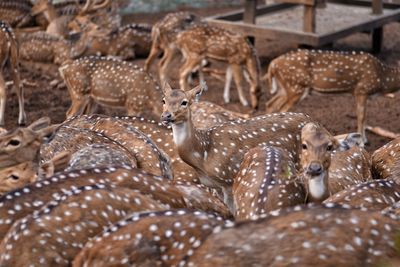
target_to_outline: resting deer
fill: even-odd
[[[372,169],[373,175],[375,179],[382,179],[393,180],[397,183],[400,183],[400,138],[396,138],[380,148],[375,151],[372,155]]]
[[[117,107],[125,107],[128,115],[143,115],[146,111],[154,117],[158,117],[161,113],[161,107],[155,103],[161,98],[161,92],[154,79],[141,68],[130,63],[113,59],[101,57],[87,57],[71,62],[67,62],[60,67],[59,71],[67,87],[71,97],[72,103],[70,108],[67,112],[67,118],[84,113],[90,113],[94,103],[110,106]]]
[[[101,184],[94,184],[89,186],[79,187],[46,204],[42,209],[20,220],[14,224],[0,244],[0,265],[20,267],[31,264],[39,266],[70,266],[74,258],[89,239],[100,233],[106,227],[122,219],[133,212],[164,210],[165,206],[148,197],[128,188],[112,186]]]
[[[324,201],[324,203],[333,203],[345,205],[350,206],[356,208],[361,208],[371,210],[382,210],[387,207],[395,203],[400,200],[400,186],[395,181],[391,180],[374,180],[354,185],[339,192],[331,196]]]
[[[163,85],[166,81],[166,71],[174,56],[177,52],[176,41],[177,36],[179,32],[184,30],[194,24],[200,21],[200,18],[194,14],[187,12],[178,12],[174,13],[171,13],[167,15],[161,20],[154,24],[151,32],[151,36],[152,42],[151,49],[144,66],[145,71],[149,71],[152,63],[157,56],[163,51],[163,56],[159,63],[159,79]]]
[[[397,91],[400,83],[398,77],[399,69],[385,65],[376,58],[369,54],[363,53],[350,53],[326,51],[319,51],[297,50],[299,51],[290,52],[275,59],[271,62],[267,73],[263,79],[268,79],[270,85],[271,91],[275,96],[268,101],[266,105],[267,112],[288,111],[292,106],[305,97],[312,90],[321,93],[329,93],[333,94],[344,93],[350,93],[354,95],[356,103],[357,123],[357,131],[362,134],[364,142],[366,142],[365,125],[365,119],[367,98],[372,94],[381,93],[385,94]]]
[[[13,27],[22,27],[30,23],[32,19],[31,14],[30,16],[30,11],[32,7],[32,2],[29,0],[2,0],[0,3],[0,20],[4,21],[9,24]]]
[[[91,45],[85,52],[85,56],[94,55],[110,56],[119,58],[124,60],[131,59],[138,57],[146,57],[149,53],[151,42],[150,36],[151,26],[143,24],[127,24],[101,36],[92,36]],[[83,31],[87,24],[91,24],[90,18],[85,16],[76,18],[68,24],[73,31],[79,32]]]
[[[89,186],[98,183],[122,187],[134,190],[151,198],[169,208],[177,208],[200,209],[209,212],[216,212],[225,218],[229,218],[230,214],[226,207],[216,198],[211,195],[202,195],[206,198],[201,199],[191,195],[189,191],[175,186],[172,182],[161,177],[148,174],[138,169],[133,169],[125,166],[116,168],[114,167],[79,170],[58,173],[52,177],[29,184],[21,188],[19,188],[0,197],[0,240],[2,240],[14,222],[44,207],[46,203],[52,200],[57,200],[65,193],[75,190],[80,187]],[[196,194],[195,189],[191,192]],[[186,189],[190,187],[186,185]]]
[[[182,53],[185,60],[184,64],[180,70],[180,79],[179,83],[181,88],[185,90],[189,90],[187,80],[189,74],[198,67],[201,74],[201,61],[205,59],[213,59],[225,62],[228,64],[226,75],[226,82],[224,92],[224,102],[229,103],[229,90],[232,74],[236,85],[240,101],[246,107],[248,103],[243,93],[241,82],[243,81],[242,67],[249,75],[251,105],[252,109],[257,107],[260,94],[259,77],[259,61],[255,49],[247,40],[243,35],[236,34],[224,29],[204,24],[198,24],[178,34],[176,44]]]
[[[195,128],[192,121],[190,107],[195,100],[200,96],[205,85],[202,84],[188,91],[173,89],[167,84],[163,89],[164,97],[164,111],[161,117],[163,123],[172,125],[174,143],[182,160],[192,166],[198,173],[201,183],[222,191],[225,202],[233,213],[234,209],[231,188],[233,180],[238,171],[244,155],[249,149],[261,145],[276,145],[288,151],[290,158],[296,162],[298,158],[298,140],[302,126],[311,120],[307,115],[291,113],[275,114],[230,122],[205,130],[200,130]]]
[[[193,212],[185,210],[168,210],[170,211],[149,212],[134,214],[126,218],[111,226],[101,234],[89,241],[81,251],[75,258],[73,264],[74,267],[93,266],[110,266],[114,265],[123,266],[185,266],[187,258],[191,256],[194,252],[209,236],[213,234],[213,229],[232,223],[224,220],[220,217],[215,215],[197,211]],[[128,238],[118,238],[119,236]]]
[[[34,5],[31,10],[31,16],[38,16],[39,14],[43,14],[47,20],[48,24],[46,30],[48,34],[64,38],[69,36],[70,30],[68,27],[68,23],[78,16],[84,16],[96,11],[106,8],[111,4],[111,0],[103,0],[99,3],[95,3],[95,1],[91,0],[87,0],[83,7],[78,7],[78,4],[73,10],[69,9],[66,13],[63,9],[62,11],[62,6],[57,7],[57,5],[53,4],[51,0],[38,0]]]
[[[78,143],[85,145],[84,139],[89,141],[96,138],[85,138],[86,131],[90,131],[96,134],[114,142],[121,146],[132,155],[134,156],[138,168],[142,169],[147,172],[157,175],[160,175],[172,181],[173,175],[171,168],[170,158],[164,151],[159,148],[155,142],[144,134],[122,120],[115,118],[102,115],[93,115],[73,118],[62,125],[65,127],[69,127],[78,131],[73,132],[65,131],[64,136],[60,135],[58,142],[49,142],[50,146],[45,147],[46,152],[54,153],[62,143],[73,146]],[[75,141],[71,140],[76,133]],[[102,144],[101,140],[98,144]]]
[[[19,47],[12,29],[10,25],[0,20],[0,126],[4,126],[5,120],[4,116],[6,105],[6,85],[3,73],[4,71],[5,65],[8,65],[11,71],[13,81],[13,85],[15,89],[18,99],[19,110],[18,123],[20,125],[26,124],[26,117],[24,109],[24,101],[23,88],[20,83],[19,68]]]
[[[356,146],[345,151],[335,151],[339,149],[339,142],[323,127],[313,123],[309,123],[303,127],[301,135],[302,150],[300,155],[303,172],[301,176],[305,184],[309,202],[321,202],[327,198],[332,194],[349,187],[355,184],[371,180],[369,157],[364,154],[367,152]]]
[[[380,213],[348,208],[332,204],[327,204],[322,206],[310,206],[306,207],[298,206],[294,208],[271,212],[271,216],[263,216],[258,220],[248,222],[238,223],[232,227],[222,228],[218,226],[214,228],[214,234],[210,235],[186,262],[188,266],[216,267],[223,266],[269,266],[273,267],[284,266],[339,266],[343,267],[364,266],[385,266],[391,258],[398,257],[397,248],[397,241],[399,229],[398,216],[385,216]]]

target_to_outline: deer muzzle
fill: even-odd
[[[306,173],[311,176],[319,176],[325,170],[320,162],[313,161],[308,165],[306,169]]]
[[[163,112],[161,116],[161,121],[163,125],[167,126],[174,122],[174,120],[172,114],[169,112]]]

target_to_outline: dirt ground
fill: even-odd
[[[58,74],[57,66],[47,66],[42,69],[23,64],[21,68],[21,78],[26,81],[25,86],[26,111],[29,123],[43,116],[49,116],[54,123],[61,123],[65,118],[65,113],[69,107],[70,103],[69,95]],[[351,95],[311,95],[294,107],[293,111],[306,113],[327,127],[332,133],[337,134],[356,131],[356,121],[354,100]],[[399,102],[400,94],[396,93],[393,99],[378,95],[370,98],[367,108],[367,125],[380,126],[392,131],[400,133],[400,107]],[[384,27],[384,45],[381,53],[377,56],[386,63],[392,65],[397,65],[400,58],[400,24],[392,23]],[[296,47],[289,43],[257,39],[256,44],[262,67],[262,74],[265,73],[270,60]],[[370,50],[370,35],[360,33],[338,41],[332,48],[342,50]],[[206,77],[209,90],[203,95],[202,99],[212,101],[224,106],[222,97],[223,82],[212,77]],[[7,102],[6,119],[6,128],[11,129],[17,125],[18,107],[15,93],[9,90]],[[135,14],[124,18],[124,23],[131,22],[138,22],[153,23],[163,17],[166,13],[156,14]],[[232,99],[230,104],[224,105],[229,109],[246,113],[251,112],[250,108],[242,107],[238,100],[236,90],[232,85]],[[371,133],[366,133],[370,143],[367,149],[372,151],[391,140],[377,136]],[[178,70],[181,62],[178,58],[170,69],[170,75],[173,85],[177,86]],[[206,16],[227,11],[229,7],[222,9],[204,9],[192,10],[200,15]],[[261,109],[257,114],[262,114],[266,100],[270,98],[267,88],[263,84],[263,94],[260,105]],[[123,112],[100,108],[98,112],[104,112],[108,114],[123,114]],[[142,66],[146,59],[136,59],[135,63]],[[156,64],[153,65],[152,72],[156,74]]]

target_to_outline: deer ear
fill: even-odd
[[[50,118],[48,117],[43,117],[39,119],[30,124],[27,128],[31,129],[29,130],[37,131],[44,128],[49,126],[50,124]]]
[[[204,82],[187,92],[188,97],[190,100],[191,101],[197,102],[199,99],[201,95],[204,90],[207,90],[207,86],[205,82]]]
[[[172,91],[172,88],[168,82],[165,82],[163,87],[162,85],[162,91],[165,96],[167,92]]]

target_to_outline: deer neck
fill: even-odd
[[[177,124],[172,125],[174,144],[175,142],[179,154],[182,159],[187,163],[191,165],[196,168],[201,168],[203,160],[205,160],[207,156],[205,144],[207,144],[206,140],[202,131],[196,129],[193,124],[190,118],[187,121]]]
[[[54,21],[59,17],[56,10],[53,5],[48,5],[46,9],[43,12],[43,14],[48,21],[50,23]]]
[[[383,93],[390,93],[396,91],[400,89],[400,68],[384,66],[382,78],[383,88]]]
[[[310,203],[321,203],[330,196],[329,185],[328,181],[329,179],[328,175],[328,171],[326,171],[321,174],[317,176],[309,177],[307,177],[307,189],[308,195],[307,202]]]

